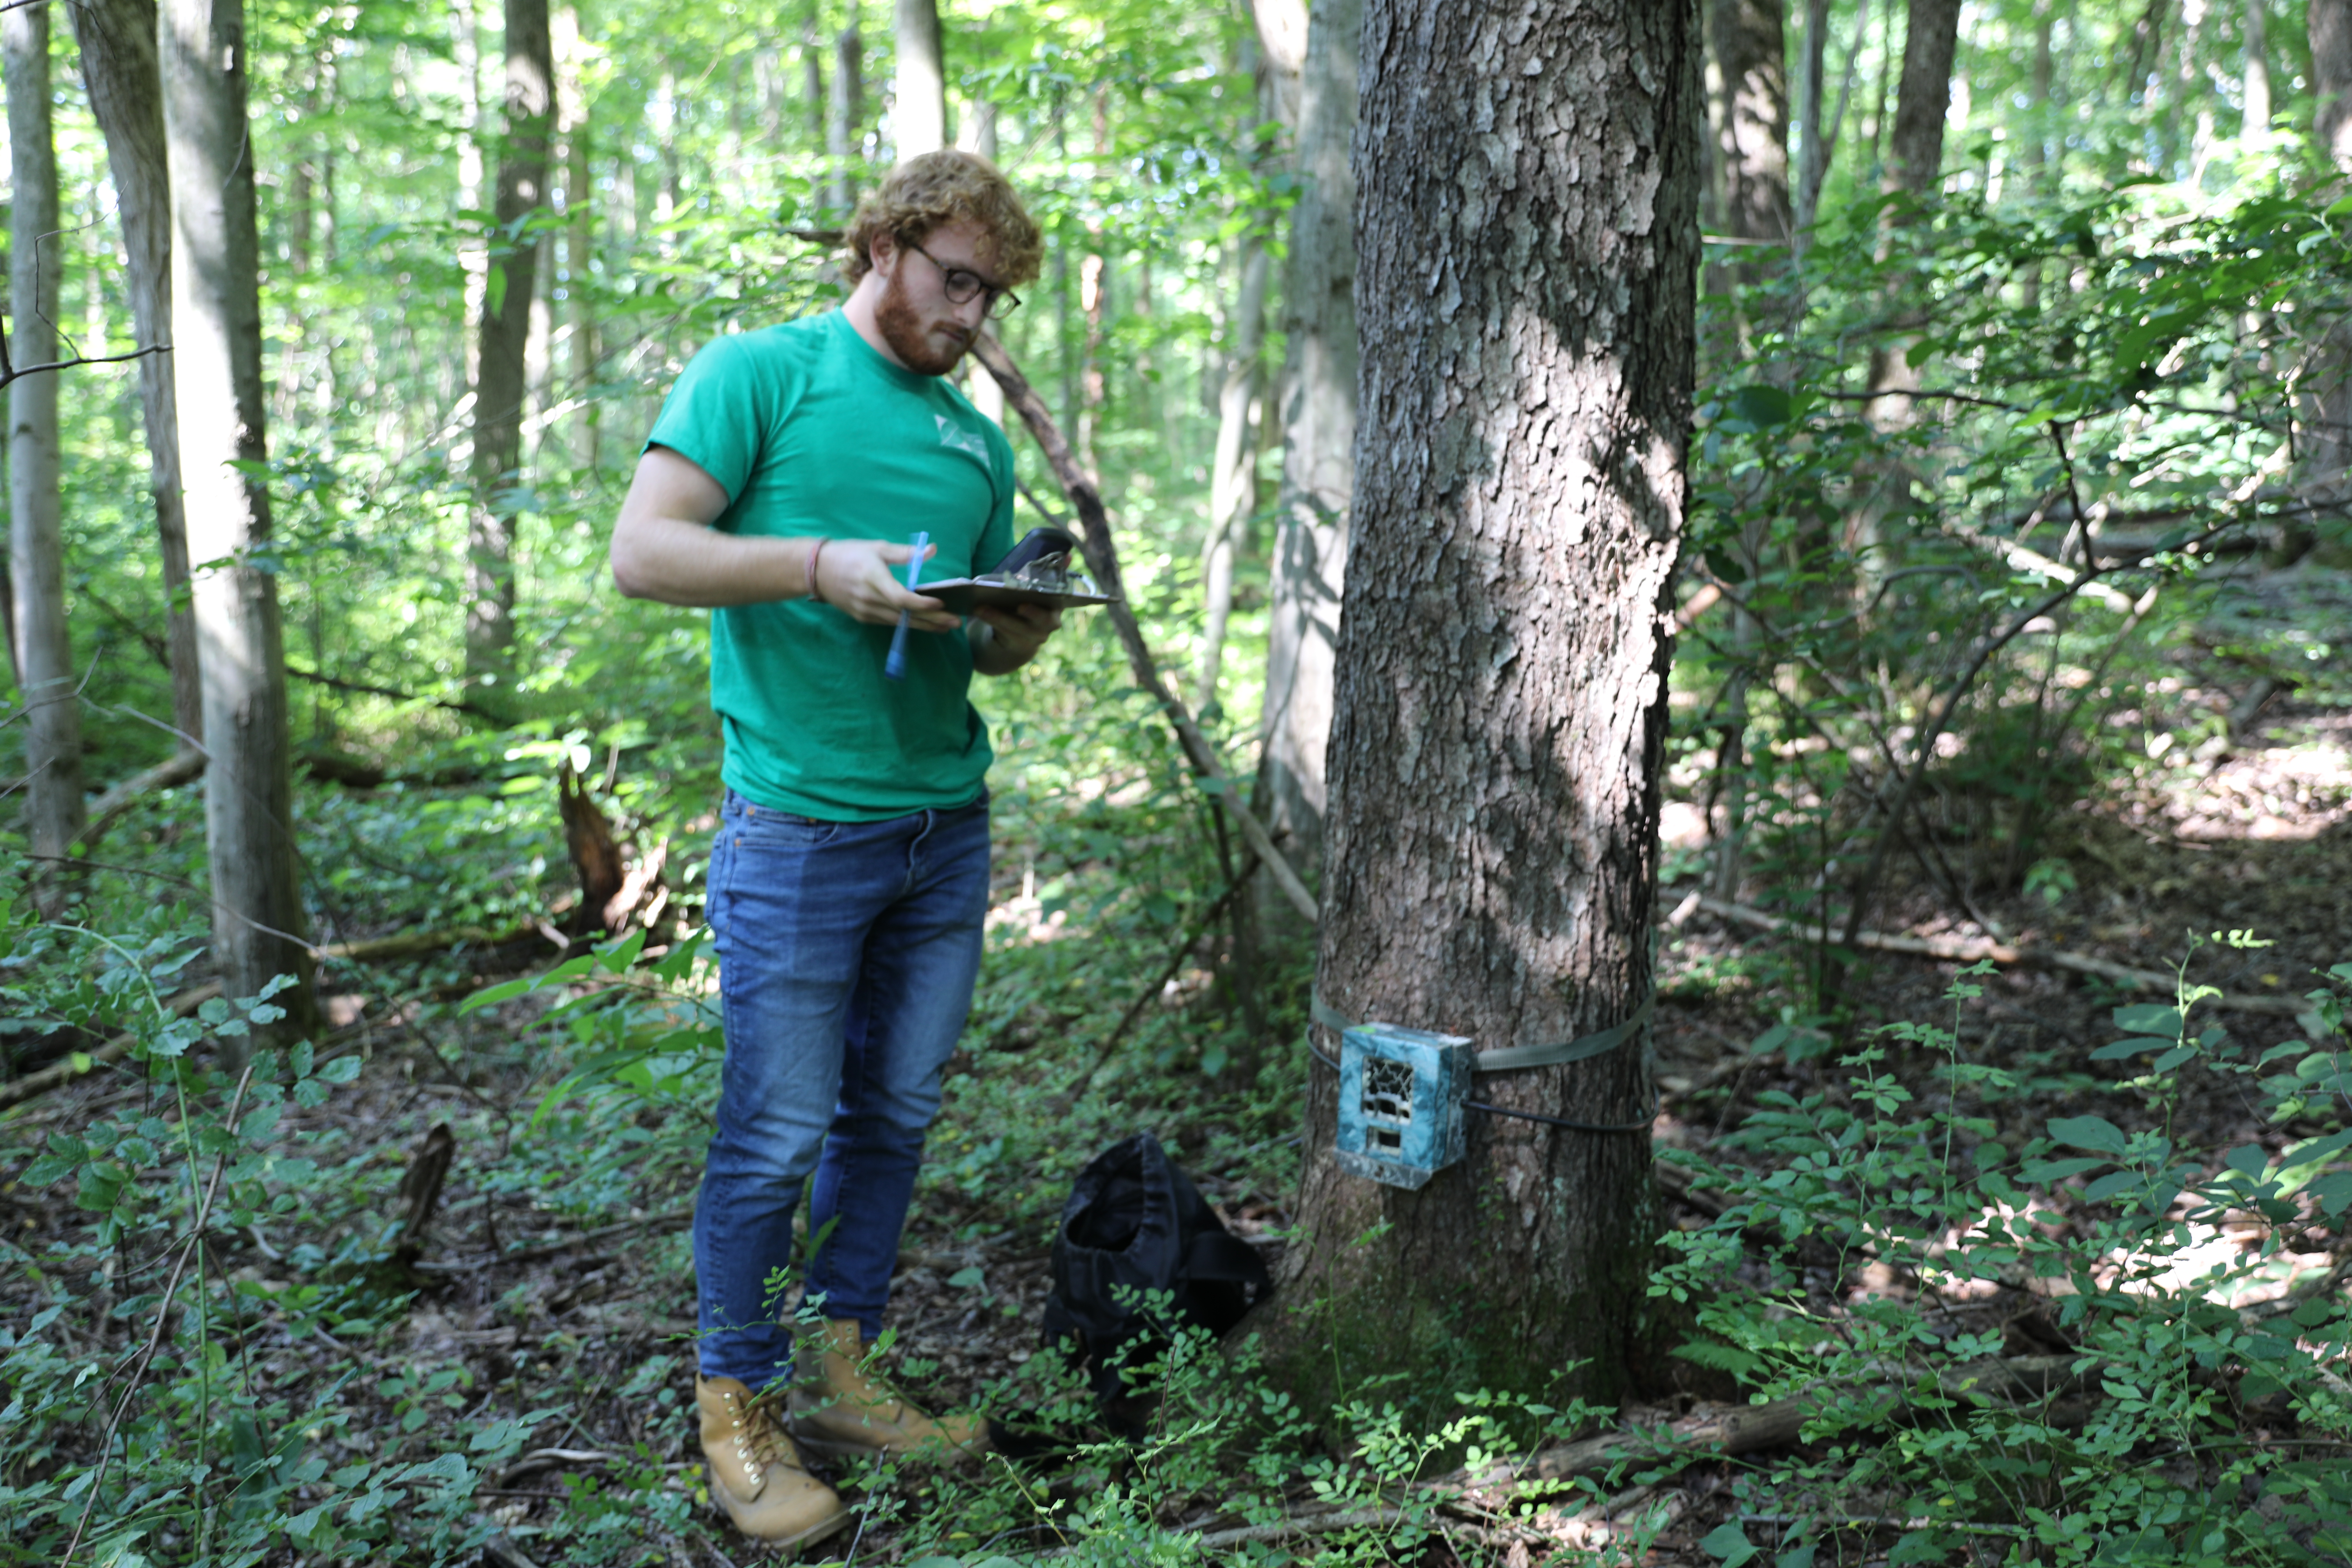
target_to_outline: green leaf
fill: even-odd
[[[1733,395],[1731,402],[1735,418],[1759,430],[1788,424],[1793,416],[1793,403],[1787,390],[1768,384],[1753,384],[1738,388]]]
[[[2126,1152],[2128,1141],[2124,1133],[2106,1119],[2095,1116],[2053,1119],[2046,1124],[2052,1137],[2064,1145],[2120,1155]]]
[[[359,1075],[362,1066],[362,1058],[355,1054],[334,1058],[320,1068],[316,1076],[320,1079],[330,1084],[345,1084],[354,1081]]]
[[[2114,1041],[2093,1051],[2089,1059],[2095,1061],[2124,1059],[2130,1057],[2164,1051],[2175,1047],[2175,1038],[2142,1037]]]
[[[2194,1058],[2197,1053],[2193,1047],[2177,1047],[2158,1057],[2152,1065],[2152,1070],[2158,1072],[2168,1072]]]
[[[2352,1206],[2352,1173],[2335,1173],[2310,1183],[2305,1189],[2331,1218],[2342,1214],[2347,1206]]]
[[[2102,1201],[2115,1194],[2140,1184],[2143,1179],[2139,1172],[2126,1170],[2113,1173],[2092,1183],[2084,1190],[2084,1199],[2095,1202]]]
[[[979,1288],[984,1282],[984,1270],[981,1267],[973,1266],[961,1269],[950,1276],[946,1282],[950,1288],[964,1289]]]
[[[2224,1167],[2258,1181],[2268,1172],[2269,1157],[2267,1152],[2258,1145],[2248,1144],[2232,1150],[2224,1157]]]
[[[2116,1007],[2111,1015],[2113,1023],[2119,1028],[2137,1035],[2163,1035],[2168,1043],[2179,1038],[2183,1016],[2182,1010],[2175,1005],[2137,1004]]]
[[[1736,1522],[1727,1521],[1700,1541],[1701,1548],[1722,1562],[1724,1568],[1738,1568],[1759,1555],[1759,1551],[1746,1537]]]

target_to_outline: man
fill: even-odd
[[[841,310],[716,341],[694,357],[657,417],[613,534],[614,581],[630,596],[712,609],[712,701],[724,728],[726,800],[708,872],[708,906],[720,956],[726,1063],[693,1232],[701,1328],[698,1398],[714,1496],[746,1535],[781,1543],[821,1540],[849,1519],[841,1499],[803,1468],[793,1436],[829,1451],[963,1454],[986,1440],[977,1417],[933,1420],[864,1370],[879,1325],[923,1142],[977,976],[988,898],[987,729],[966,698],[971,674],[1005,675],[1029,661],[1059,624],[1058,612],[979,610],[970,626],[903,584],[914,532],[930,537],[922,574],[940,580],[992,568],[1012,547],[1013,457],[1003,435],[941,379],[1040,267],[1041,235],[1005,180],[982,159],[950,149],[908,160],[860,205],[846,235],[854,291]],[[824,1325],[801,1336],[785,1431],[772,1386],[794,1359],[793,1335],[778,1321],[795,1208],[814,1174],[804,1295]],[[900,617],[911,627],[903,680],[883,673]]]

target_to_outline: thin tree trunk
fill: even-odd
[[[1693,377],[1702,82],[1696,4],[1528,8],[1510,0],[1368,0],[1361,127],[1355,155],[1363,358],[1354,527],[1340,646],[1317,992],[1341,1015],[1470,1037],[1482,1048],[1563,1041],[1627,1023],[1651,994],[1660,768],[1666,736],[1672,583],[1684,519]],[[1297,1233],[1285,1258],[1284,1306],[1263,1323],[1303,1405],[1392,1370],[1418,1384],[1612,1400],[1627,1387],[1651,1331],[1643,1284],[1654,1237],[1645,1058],[1639,1027],[1627,1043],[1585,1062],[1482,1077],[1474,1099],[1633,1131],[1593,1132],[1474,1115],[1465,1158],[1411,1192],[1344,1174],[1333,1155],[1339,1080],[1311,1068]]]
[[[457,142],[458,206],[461,213],[478,213],[483,208],[482,102],[479,63],[479,30],[473,0],[451,0],[453,58],[460,76],[459,119]],[[459,257],[466,274],[465,319],[469,324],[480,319],[488,263],[483,252],[468,243]],[[466,387],[470,391],[477,384],[479,343],[478,336],[468,332],[466,341]]]
[[[959,133],[960,142],[993,165],[998,156],[998,110],[993,103],[982,102],[968,106],[970,112]],[[975,409],[1002,427],[1005,426],[1006,409],[1003,390],[992,374],[975,374],[971,378],[968,395]]]
[[[857,165],[863,111],[863,51],[857,5],[853,1],[849,23],[836,39],[835,67],[827,105],[826,149],[831,166],[829,205],[834,215],[845,222],[856,203],[859,187]]]
[[[1242,531],[1257,503],[1258,411],[1262,403],[1264,326],[1271,265],[1256,228],[1265,216],[1259,213],[1240,238],[1234,308],[1229,317],[1226,362],[1218,400],[1218,429],[1212,467],[1209,527],[1203,547],[1204,632],[1192,705],[1195,713],[1206,713],[1217,696],[1233,600],[1234,565]],[[1252,44],[1244,45],[1244,68],[1255,76],[1258,110],[1243,120],[1240,141],[1253,143],[1263,115],[1281,103],[1278,65]]]
[[[1799,151],[1798,178],[1792,203],[1792,220],[1800,235],[1795,243],[1803,245],[1802,232],[1810,226],[1817,205],[1820,184],[1828,165],[1823,144],[1827,49],[1830,16],[1830,0],[1807,0],[1798,75],[1796,119]],[[1857,7],[1866,16],[1867,0]]]
[[[498,168],[497,222],[479,332],[479,368],[474,409],[473,501],[468,545],[466,626],[468,683],[478,690],[503,693],[512,685],[515,518],[519,509],[521,424],[529,388],[528,354],[541,245],[537,236],[513,237],[517,224],[546,203],[554,76],[547,0],[507,0],[505,24],[506,78],[503,142]]]
[[[58,419],[59,371],[18,377],[9,384],[9,542],[15,664],[25,710],[25,830],[35,861],[36,908],[55,913],[64,892],[64,857],[84,826],[79,700],[66,615]],[[0,56],[4,56],[12,184],[8,303],[10,363],[48,364],[60,358],[58,328],[63,253],[51,107],[49,10],[35,5],[0,14]]]
[[[1270,589],[1270,620],[1262,747],[1263,808],[1274,831],[1289,833],[1293,863],[1311,879],[1320,859],[1326,804],[1326,751],[1332,716],[1333,662],[1345,577],[1353,494],[1359,350],[1355,294],[1355,179],[1349,154],[1358,119],[1358,49],[1364,0],[1312,0],[1302,74],[1297,136],[1298,195],[1292,211],[1283,306],[1287,353],[1277,396],[1284,430],[1284,454]]]
[[[72,7],[90,105],[104,135],[128,267],[126,281],[136,340],[141,346],[171,342],[171,216],[156,50],[156,13],[153,0],[85,0]],[[173,699],[173,725],[188,743],[201,743],[203,729],[202,684],[190,588],[189,553],[181,474],[172,355],[157,353],[139,361],[140,392],[167,608],[167,637]]]
[[[1794,219],[1802,247],[1816,219],[1821,194],[1840,141],[1868,36],[1874,0],[1857,0],[1853,28],[1833,110],[1824,130],[1818,123],[1818,104],[1814,121],[1808,121],[1795,205]],[[1809,0],[1809,28],[1811,6],[1821,8],[1822,46],[1825,53],[1828,27],[1826,0]]]
[[[2266,34],[2266,0],[2245,0],[2242,27],[2242,135],[2251,140],[2267,136],[2273,110]]]
[[[597,321],[591,289],[594,241],[591,153],[593,142],[584,91],[580,77],[579,32],[577,6],[566,5],[560,14],[566,47],[559,52],[559,105],[564,150],[566,216],[565,231],[566,302],[570,331],[570,375],[575,395],[586,396],[597,377]],[[599,461],[600,401],[590,396],[577,412],[579,434],[573,447],[578,459],[592,471]]]
[[[937,0],[895,0],[896,61],[893,111],[897,157],[901,161],[947,145],[944,61],[941,32]]]
[[[1940,185],[1943,142],[1957,43],[1959,0],[1910,0],[1885,190],[1920,201],[1931,197]],[[1880,429],[1900,428],[1912,418],[1912,397],[1920,384],[1917,370],[1907,359],[1912,339],[1905,335],[1880,348],[1873,355],[1866,412]]]
[[[205,796],[215,963],[231,998],[257,994],[279,974],[297,983],[279,997],[292,1032],[309,1032],[316,1019],[293,835],[286,680],[276,576],[251,559],[271,534],[268,487],[257,469],[266,458],[255,192],[247,123],[247,49],[241,0],[164,0],[158,34],[173,225],[172,250],[173,346],[191,550],[198,563],[226,563],[200,574],[194,584],[208,761]],[[221,1046],[233,1058],[242,1054],[242,1041],[225,1037]]]
[[[803,29],[802,46],[803,108],[810,150],[822,153],[827,149],[827,96],[824,63],[824,47],[820,28],[820,5],[813,0]]]

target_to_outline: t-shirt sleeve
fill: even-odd
[[[975,571],[992,570],[1012,549],[1014,542],[1014,457],[1009,441],[992,421],[982,417],[979,420],[986,433],[992,473],[999,478],[993,488],[995,499],[992,514],[985,526],[974,558]]]
[[[755,373],[744,338],[733,335],[718,338],[698,352],[672,385],[646,444],[666,447],[694,462],[725,489],[730,504],[739,500],[755,470],[765,429],[761,377]]]

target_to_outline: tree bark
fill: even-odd
[[[142,346],[171,342],[170,201],[156,50],[156,11],[153,0],[85,0],[72,8],[90,106],[104,135],[128,267],[126,280],[137,342]],[[159,353],[139,361],[141,399],[167,608],[167,631],[175,729],[191,743],[202,741],[202,690],[193,610],[189,602],[190,567],[178,443],[172,357]]]
[[[1708,20],[1710,41],[1723,79],[1718,148],[1725,232],[1736,237],[1785,244],[1790,239],[1792,219],[1787,149],[1789,115],[1784,10],[1780,0],[1712,0]],[[1753,280],[1756,268],[1740,268]]]
[[[1297,137],[1298,195],[1292,211],[1283,307],[1287,352],[1277,398],[1284,426],[1284,456],[1270,590],[1270,619],[1262,750],[1263,806],[1276,834],[1287,833],[1294,862],[1311,879],[1321,858],[1326,805],[1326,752],[1332,714],[1333,657],[1345,579],[1353,492],[1359,348],[1355,298],[1355,175],[1349,156],[1358,121],[1358,49],[1364,0],[1312,0],[1302,73]]]
[[[1915,199],[1927,199],[1939,188],[1944,132],[1949,103],[1951,72],[1956,53],[1959,0],[1910,0],[1884,190]],[[1919,374],[1907,356],[1913,340],[1906,333],[1874,350],[1870,371],[1867,417],[1882,431],[1908,425],[1913,414],[1912,395],[1920,386]],[[1876,517],[1893,503],[1894,497],[1883,493],[1868,503],[1874,518],[1866,521],[1858,542],[1866,550],[1876,542]],[[1897,475],[1888,484],[1908,483]]]
[[[255,469],[266,458],[255,193],[247,124],[247,49],[241,0],[164,0],[159,30],[161,82],[173,226],[171,257],[179,443],[184,464],[191,552],[198,563],[226,563],[201,573],[194,584],[208,760],[205,797],[215,963],[231,998],[253,995],[281,973],[298,983],[280,997],[290,1031],[308,1031],[316,1020],[293,836],[287,695],[277,578],[252,559],[272,530],[267,483]]]
[[[856,5],[853,4],[849,23],[837,37],[834,72],[827,102],[826,149],[831,166],[829,205],[835,216],[845,223],[859,195],[856,163],[862,121],[863,53]]]
[[[478,328],[479,355],[474,409],[473,489],[466,589],[467,675],[468,686],[501,700],[512,686],[515,519],[519,507],[521,426],[529,391],[528,357],[541,244],[538,237],[518,232],[529,214],[546,204],[554,75],[547,0],[506,0],[504,136],[498,166],[494,234]]]
[[[84,826],[79,700],[66,614],[58,418],[59,371],[20,376],[9,384],[9,540],[14,655],[26,716],[24,824],[35,864],[36,908],[55,914],[63,894],[63,858]],[[51,98],[49,12],[36,5],[0,14],[0,75],[5,75],[12,183],[8,304],[10,363],[19,366],[52,363],[60,357],[57,322],[62,256]]]
[[[896,63],[893,111],[897,157],[900,160],[937,150],[947,144],[943,47],[937,0],[895,0]]]
[[[2266,0],[2245,0],[2242,26],[2242,136],[2251,140],[2267,135],[2273,107],[2266,38]]]
[[[1354,530],[1340,637],[1318,993],[1342,1015],[1470,1037],[1483,1048],[1569,1039],[1626,1022],[1650,994],[1661,761],[1666,731],[1673,575],[1684,519],[1693,377],[1702,85],[1696,0],[1634,6],[1575,0],[1532,11],[1506,0],[1371,0],[1366,8],[1356,226],[1363,355]],[[1599,1133],[1474,1115],[1465,1160],[1409,1192],[1344,1176],[1333,1157],[1337,1083],[1318,1067],[1309,1091],[1298,1235],[1286,1258],[1282,1358],[1308,1403],[1378,1373],[1404,1370],[1423,1384],[1609,1399],[1626,1385],[1646,1330],[1643,1281],[1654,1230],[1647,1131]],[[1482,1078],[1475,1099],[1599,1123],[1643,1123],[1650,1099],[1639,1038],[1588,1061]]]
[[[2352,494],[2352,321],[2338,321],[2310,348],[2297,404],[2306,440],[2301,458],[2306,489],[2316,507],[2325,508]],[[2315,151],[2341,175],[2352,175],[2352,0],[2309,0],[2307,21],[2313,71]],[[2290,565],[2310,552],[2317,535],[2306,521],[2283,522],[2265,551],[2267,562],[2273,567]]]

